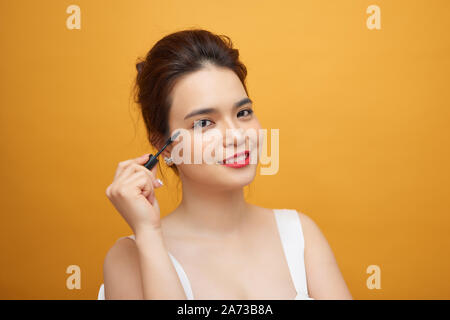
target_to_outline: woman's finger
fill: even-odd
[[[162,180],[160,180],[157,176],[157,170],[158,164],[154,166],[150,171],[152,172],[153,176],[155,179],[154,187],[157,188],[163,186],[163,184]]]
[[[127,179],[122,182],[122,186],[125,188],[133,188],[138,187],[141,191],[143,195],[147,198],[151,204],[153,204],[154,198],[154,187],[152,183],[152,180],[147,173],[143,171],[138,171],[140,172],[136,172],[131,176]]]
[[[144,174],[147,175],[153,186],[153,187],[158,188],[163,185],[161,180],[155,178],[156,170],[156,165],[155,168],[154,167],[152,171],[149,170],[145,167],[141,165],[137,164],[130,164],[122,173],[120,177],[117,179],[116,184],[123,184],[128,183],[128,179],[129,179],[134,175],[140,172],[146,173]]]
[[[148,153],[136,158],[123,161],[119,162],[114,178],[115,179],[121,175],[122,173],[130,164],[135,163],[144,164],[148,161],[149,157],[149,155]]]
[[[148,170],[144,167],[143,166],[136,163],[130,163],[122,172],[115,181],[116,184],[121,184],[136,172],[143,171],[142,169]]]

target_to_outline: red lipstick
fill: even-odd
[[[233,168],[241,168],[247,166],[249,163],[249,157],[250,151],[246,150],[244,151],[236,154],[222,161],[221,165],[222,165]],[[245,156],[243,157],[237,160],[237,158],[241,156]]]

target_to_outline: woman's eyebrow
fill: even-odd
[[[217,111],[217,109],[213,108],[201,108],[203,109],[198,109],[191,112],[184,117],[184,120],[199,114],[208,114],[213,113]],[[247,97],[240,100],[234,104],[233,108],[237,108],[245,104],[249,103],[253,103],[253,101]]]

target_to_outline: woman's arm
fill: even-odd
[[[141,300],[139,299],[162,300],[183,300],[187,298],[172,262],[163,241],[162,232],[159,230],[146,230],[135,235],[137,241],[127,238],[120,238],[110,249],[105,258],[103,268],[105,295],[105,299],[121,300],[128,299]]]
[[[324,235],[314,221],[308,216],[300,212],[299,215],[301,221],[305,244],[304,256],[305,260],[305,268],[307,276],[307,280],[309,295],[315,299],[326,299],[330,300],[345,299],[353,299],[341,273],[333,253]]]

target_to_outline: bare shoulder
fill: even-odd
[[[301,212],[297,211],[301,222],[304,240],[304,256],[307,279],[308,289],[310,296],[316,299],[353,299],[339,268],[334,254],[331,247],[322,231],[315,221],[309,216]]]
[[[121,237],[114,243],[108,251],[105,257],[105,264],[107,263],[111,264],[111,262],[116,262],[117,258],[131,258],[138,255],[136,244],[134,240],[127,237]]]
[[[311,217],[301,212],[297,212],[300,219],[305,242],[305,250],[313,247],[329,245],[321,229]],[[308,246],[306,246],[307,242]]]
[[[330,255],[334,255],[329,244],[321,229],[312,218],[305,214],[297,211],[301,222],[305,245],[305,255],[314,253],[320,252],[324,258],[331,259]]]
[[[105,299],[142,299],[143,297],[140,273],[139,257],[136,245],[134,240],[127,237],[122,237],[117,240],[108,251],[104,259],[103,270],[105,294]]]

